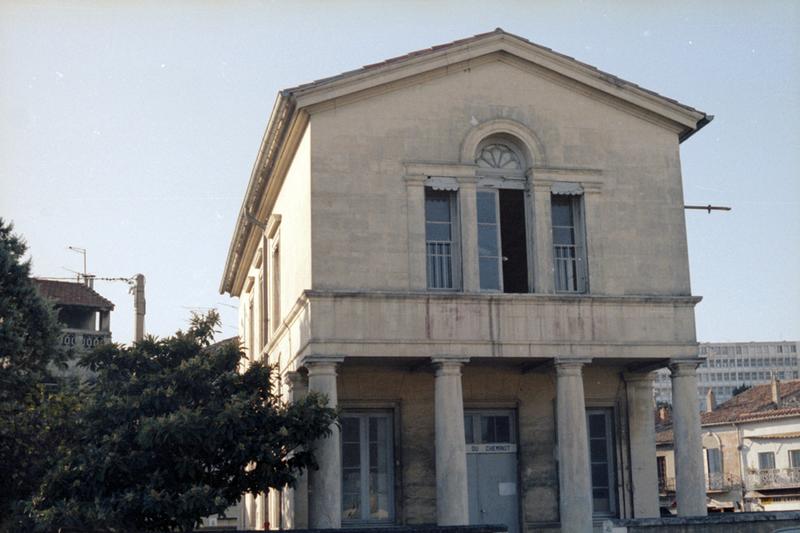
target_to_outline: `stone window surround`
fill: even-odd
[[[447,189],[458,189],[457,201],[460,224],[461,257],[459,263],[462,274],[461,292],[480,292],[478,267],[476,194],[481,169],[475,164],[431,162],[408,162],[404,164],[407,199],[409,267],[409,289],[427,291],[425,236],[424,186],[442,187],[446,183]],[[603,190],[603,183],[597,179],[603,172],[598,169],[535,165],[528,168],[525,173],[526,209],[526,235],[528,235],[529,279],[530,292],[545,294],[555,294],[551,222],[551,197],[554,185],[562,183],[580,187],[584,195],[583,209],[587,247],[587,270],[591,271],[593,254],[592,223],[595,219],[599,201],[597,195]]]

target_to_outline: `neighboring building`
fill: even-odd
[[[705,396],[710,388],[718,401],[723,402],[731,398],[734,390],[738,387],[769,383],[773,375],[780,380],[800,379],[800,364],[798,357],[800,343],[793,341],[780,341],[782,342],[700,343],[700,356],[707,358],[700,366],[697,373],[698,389],[698,405],[702,411],[705,405]],[[672,393],[668,370],[664,369],[657,372],[655,387],[657,401],[672,403]]]
[[[679,145],[712,119],[708,115],[499,29],[280,92],[255,163],[230,246],[221,289],[240,299],[240,331],[248,357],[278,365],[277,391],[287,402],[315,390],[341,409],[341,426],[315,445],[320,467],[290,489],[244,500],[247,527],[322,528],[346,525],[507,523],[511,531],[591,531],[593,518],[658,516],[652,371],[670,364],[675,388],[685,392],[674,401],[684,475],[678,483],[682,515],[705,514],[704,491],[690,475],[702,469],[698,414],[694,402],[698,356],[689,275]]]
[[[719,511],[769,511],[800,510],[800,381],[781,382],[775,381],[770,384],[755,386],[713,409],[701,414],[704,467],[709,509]],[[674,508],[674,460],[671,424],[668,419],[661,421],[657,435],[657,457],[659,476],[659,489],[662,507]],[[709,407],[713,407],[713,393],[708,396]]]
[[[89,277],[86,283],[74,281],[65,281],[37,278],[33,278],[33,282],[42,296],[52,302],[57,312],[57,319],[63,326],[60,344],[65,347],[73,349],[77,352],[84,352],[100,344],[111,342],[110,315],[114,308],[114,304],[96,292],[91,285]]]

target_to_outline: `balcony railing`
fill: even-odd
[[[793,467],[795,468],[757,470],[748,476],[748,488],[752,490],[776,489],[800,487],[800,467]]]
[[[740,477],[733,474],[717,473],[709,473],[706,478],[706,488],[707,492],[726,492],[740,485]]]
[[[63,329],[62,332],[61,342],[62,346],[82,350],[89,350],[101,344],[110,342],[111,338],[110,332],[100,331],[95,331],[71,329]]]
[[[733,474],[713,473],[706,476],[706,492],[727,492],[740,485],[740,478]],[[666,478],[660,477],[658,481],[659,485],[659,494],[675,493],[676,489],[675,478],[670,477]]]

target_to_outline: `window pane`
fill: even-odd
[[[605,419],[605,414],[594,414],[589,416],[589,434],[590,438],[601,438],[605,439],[606,434]]]
[[[759,464],[759,469],[762,470],[775,469],[775,460],[773,452],[763,452],[758,454]]]
[[[426,225],[426,239],[429,241],[440,241],[451,242],[451,224],[445,223],[428,222]]]
[[[569,245],[575,244],[574,231],[572,227],[553,227],[553,238],[554,244]]]
[[[440,191],[426,190],[426,221],[450,222],[450,215],[451,211],[450,204],[450,199],[451,193],[444,191]]]
[[[553,196],[552,203],[552,220],[553,226],[573,226],[572,201],[570,197],[562,196]]]
[[[354,520],[360,519],[360,499],[359,494],[343,494],[342,503],[342,518]]]
[[[359,421],[357,418],[345,417],[341,419],[342,433],[342,442],[359,442]]]
[[[470,415],[466,415],[464,420],[465,436],[465,442],[468,444],[472,444],[474,439],[473,434],[473,417]]]
[[[477,219],[478,223],[483,223],[496,224],[496,211],[495,192],[478,191],[477,194]]]
[[[493,225],[478,225],[478,234],[479,256],[491,256],[498,257],[497,227]]]
[[[510,428],[510,422],[508,416],[499,416],[495,418],[495,424],[496,442],[501,443],[511,443]]]
[[[495,258],[482,258],[479,260],[480,276],[480,289],[496,290],[500,290],[499,277],[499,269],[498,260]]]

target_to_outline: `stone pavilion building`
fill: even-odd
[[[514,35],[498,30],[412,53],[280,92],[270,116],[232,237],[220,290],[240,300],[240,332],[249,358],[279,366],[278,391],[287,402],[315,390],[341,409],[340,426],[315,446],[320,465],[294,488],[245,498],[247,527],[326,528],[345,525],[505,523],[511,531],[591,531],[594,522],[609,517],[659,516],[652,380],[655,369],[670,367],[673,392],[677,504],[680,515],[705,514],[705,493],[696,392],[698,349],[689,274],[679,146],[713,118],[704,113]]]

